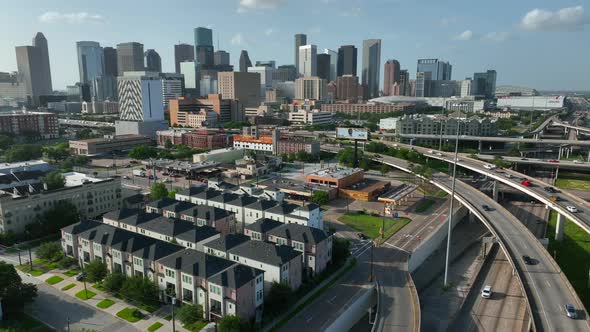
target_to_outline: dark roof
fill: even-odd
[[[225,252],[230,249],[245,242],[250,240],[250,237],[240,234],[229,234],[216,239],[211,241],[205,244],[205,246],[213,249]]]
[[[131,253],[142,248],[144,248],[154,243],[158,240],[141,235],[137,234],[133,234],[135,235],[128,238],[123,239],[123,240],[113,244],[112,248],[119,251]]]
[[[239,195],[237,198],[227,203],[234,206],[239,206],[243,207],[251,204],[257,201],[259,199],[257,198],[252,196],[246,195]]]
[[[177,193],[177,194],[185,196],[193,196],[199,193],[204,191],[207,188],[204,186],[192,186],[187,189],[184,189]]]
[[[205,253],[190,249],[185,249],[183,250],[172,254],[159,260],[159,263],[166,267],[182,271],[187,274],[204,278],[208,278],[226,269],[235,263],[226,259],[205,254]]]
[[[246,207],[246,208],[253,209],[260,211],[264,211],[269,209],[277,205],[277,202],[273,200],[267,200],[261,199],[247,206]]]
[[[292,223],[293,224],[284,224],[269,231],[267,235],[271,235],[283,238],[294,240],[298,242],[302,242],[312,244],[316,244],[321,242],[325,240],[328,236],[326,232],[320,229]]]
[[[121,242],[126,241],[132,238],[137,235],[137,234],[124,230],[116,228],[112,226],[105,224],[101,224],[93,228],[80,233],[79,236],[84,239],[112,247],[112,246]]]
[[[152,207],[160,209],[177,203],[179,201],[175,201],[177,200],[166,197],[160,199],[159,200],[153,201],[147,204],[148,207]]]
[[[320,206],[314,203],[311,203],[306,205],[298,207],[299,210],[305,211],[309,211],[314,210],[320,208]]]
[[[187,232],[196,227],[192,222],[182,220],[173,218],[168,218],[158,215],[158,217],[141,223],[138,227],[144,229],[151,231],[171,237],[175,237],[183,233]]]
[[[136,256],[153,261],[157,260],[163,257],[165,257],[173,253],[183,250],[184,247],[167,242],[157,240],[149,245],[139,249],[133,252],[133,256]]]
[[[0,184],[4,184],[8,185],[17,182],[28,180],[40,180],[47,172],[35,170],[36,171],[19,171],[11,173],[0,174]]]
[[[125,203],[130,204],[136,204],[143,203],[145,199],[145,197],[143,194],[139,193],[124,198]]]
[[[210,278],[209,281],[215,284],[219,285],[233,289],[238,289],[247,283],[253,280],[258,276],[264,273],[264,271],[254,268],[246,266],[240,264],[236,264],[222,272],[215,275]]]
[[[154,213],[146,213],[145,211],[137,209],[122,209],[120,210],[112,211],[105,214],[103,217],[108,219],[115,220],[121,223],[134,226],[138,226],[155,219],[161,218],[161,215]]]
[[[223,190],[235,190],[239,187],[238,186],[224,181],[220,181],[215,184],[218,188],[219,188]]]
[[[223,193],[223,194],[216,196],[210,199],[212,201],[222,203],[230,202],[238,198],[239,196],[238,194],[232,193]]]
[[[218,220],[224,218],[233,213],[233,212],[210,206],[200,205],[196,205],[190,209],[182,211],[182,214],[184,214],[195,217],[198,219],[203,219],[209,221],[213,221]]]
[[[175,201],[175,203],[167,206],[162,209],[164,210],[178,212],[184,211],[192,209],[197,206],[197,205],[190,202],[180,201]]]
[[[240,245],[229,250],[229,253],[244,257],[272,265],[278,266],[290,261],[301,254],[300,252],[296,251],[291,247],[283,245],[275,245],[270,243],[259,241],[248,241]]]
[[[269,208],[267,212],[275,214],[279,214],[284,215],[289,214],[295,210],[299,206],[295,204],[283,202],[280,203],[270,209]]]
[[[265,233],[275,228],[280,226],[284,223],[282,223],[278,221],[266,218],[262,218],[260,219],[259,219],[255,222],[251,224],[245,226],[245,228],[253,231],[261,233]]]
[[[176,236],[177,238],[182,240],[187,241],[194,243],[200,242],[204,240],[214,236],[220,234],[215,228],[208,226],[197,226],[189,222],[193,227],[192,227],[186,231],[181,233]]]
[[[134,208],[123,208],[118,210],[110,211],[104,214],[103,217],[112,220],[119,221],[139,214],[142,213],[142,210]]]
[[[195,195],[193,195],[197,198],[199,198],[205,200],[209,200],[214,197],[218,196],[222,193],[219,191],[214,189],[208,188],[208,189],[199,193]]]
[[[94,228],[102,224],[102,223],[92,220],[83,220],[79,222],[62,228],[61,230],[66,233],[75,235],[83,232],[89,229]]]

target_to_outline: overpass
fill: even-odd
[[[84,120],[64,119],[58,119],[58,123],[61,125],[72,126],[83,127],[96,128],[115,127],[115,124],[110,122],[88,121]]]
[[[576,331],[589,330],[588,316],[582,304],[573,288],[556,263],[540,243],[519,220],[494,200],[476,189],[457,179],[455,198],[470,210],[477,218],[481,220],[499,241],[512,266],[516,271],[529,305],[529,310],[532,314],[533,320],[533,329],[537,331]],[[411,174],[408,161],[387,156],[372,156],[373,160],[396,168]],[[451,192],[451,177],[443,173],[436,173],[429,181],[436,186],[449,193]],[[575,320],[569,319],[561,309],[564,303],[573,303],[577,309],[583,312],[583,319]],[[528,265],[520,258],[524,255],[531,256],[535,261],[535,265]],[[392,320],[391,313],[385,309],[379,319]],[[340,147],[321,146],[324,151],[339,152]],[[482,205],[488,205],[491,209],[485,210]]]
[[[580,161],[559,160],[558,162],[552,162],[547,160],[530,158],[503,156],[502,159],[508,162],[526,165],[543,166],[551,167],[563,169],[577,170],[581,171],[585,170],[586,171],[590,170],[590,163],[586,162]],[[493,160],[495,156],[486,154],[477,154],[477,159],[488,160]],[[464,157],[469,157],[469,154],[459,154]]]

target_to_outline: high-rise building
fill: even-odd
[[[184,75],[184,82],[185,90],[186,94],[195,97],[200,97],[200,81],[201,75],[199,66],[196,61],[193,61],[180,62],[180,70],[182,75]]]
[[[107,100],[114,101],[118,100],[117,87],[117,81],[116,76],[112,76],[104,75],[105,76],[100,76],[91,81],[90,85],[91,95],[95,101],[103,101]]]
[[[247,67],[252,67],[252,63],[246,50],[242,50],[240,54],[239,65],[239,71],[242,72],[246,72],[248,71]]]
[[[98,42],[90,41],[78,41],[76,44],[78,59],[80,82],[89,84],[98,77],[103,76],[104,72],[104,51]]]
[[[367,99],[374,98],[379,96],[379,86],[380,66],[381,44],[381,39],[369,39],[363,41],[363,57],[362,80],[362,84],[367,87]]]
[[[218,93],[222,95],[222,99],[231,99],[238,100],[243,108],[248,107],[258,107],[260,104],[260,83],[261,79],[259,73],[227,72],[220,72],[218,75]]]
[[[298,71],[299,69],[298,76],[308,77],[317,76],[317,49],[316,45],[304,45],[299,47],[299,62]]]
[[[409,72],[406,70],[400,70],[399,75],[399,82],[393,84],[393,88],[392,95],[397,96],[410,96],[410,88],[411,90],[410,83]]]
[[[118,75],[117,52],[116,48],[110,47],[104,47],[103,49],[104,67],[104,73],[106,76],[110,76],[115,77]]]
[[[18,76],[20,80],[24,85],[28,105],[38,106],[40,103],[39,97],[43,95],[49,95],[53,93],[52,89],[51,74],[48,55],[47,41],[40,31],[34,38],[32,46],[19,46],[15,48],[17,60]]]
[[[337,68],[337,76],[350,75],[357,76],[357,48],[352,45],[344,45],[339,47],[338,51]]]
[[[169,109],[169,102],[171,99],[175,99],[182,96],[183,92],[184,78],[182,74],[172,73],[160,73],[160,77],[162,81],[162,89],[163,107],[165,111]]]
[[[227,52],[223,50],[219,50],[214,52],[214,64],[217,65],[230,65],[230,54]]]
[[[300,52],[300,47],[304,45],[307,45],[307,36],[304,34],[297,34],[294,36],[295,40],[295,50],[294,48],[295,54],[295,58],[294,58],[297,76],[300,72],[299,66],[300,60],[299,62]]]
[[[120,103],[120,119],[126,121],[137,121],[141,122],[158,121],[164,120],[162,81],[158,74],[149,72],[127,72],[122,76],[118,77],[118,91]]]
[[[486,98],[492,98],[495,96],[496,84],[496,78],[497,74],[495,70],[487,70],[486,72],[474,73],[472,85],[471,90],[471,95],[482,96]]]
[[[295,99],[302,100],[308,99],[315,100],[324,100],[327,95],[327,81],[318,77],[300,77],[295,82]]]
[[[336,82],[336,100],[355,102],[358,100],[359,94],[358,95],[359,88],[358,77],[350,75],[345,75],[337,77]]]
[[[144,53],[145,59],[145,70],[147,71],[159,73],[162,72],[162,68],[161,59],[160,55],[153,49],[149,49]]]
[[[331,74],[330,71],[330,64],[331,58],[329,54],[319,54],[318,53],[316,63],[317,61],[317,76],[328,81],[330,81]]]
[[[181,44],[174,45],[175,70],[176,73],[180,73],[180,64],[181,62],[190,61],[194,61],[195,57],[194,50],[195,52],[194,46],[189,44],[183,44],[185,43]]]
[[[400,77],[400,65],[399,61],[395,60],[387,60],[384,66],[384,79],[383,94],[386,96],[390,96],[394,95],[393,92],[393,86],[395,83],[399,83]]]
[[[438,59],[417,59],[417,72],[430,72],[430,80],[451,80],[452,66],[449,62],[441,61]]]
[[[207,28],[202,27],[194,28],[195,50],[195,59],[199,65],[204,65],[208,66],[214,64],[214,50],[213,45],[212,30]]]
[[[263,60],[261,61],[256,61],[255,64],[256,67],[264,66],[265,67],[269,67],[275,69],[276,67],[276,61],[274,60]]]
[[[125,72],[140,71],[144,71],[144,57],[143,44],[135,42],[129,42],[127,43],[121,43],[117,45],[117,76],[123,76]]]
[[[296,67],[293,65],[281,65],[273,72],[273,76],[272,80],[275,81],[283,82],[288,81],[294,81],[296,78]]]
[[[266,94],[266,90],[272,88],[272,80],[274,69],[268,66],[258,66],[254,67],[249,67],[248,70],[249,73],[258,73],[260,76],[260,96],[264,98]]]
[[[338,52],[328,49],[324,49],[324,54],[328,54],[330,57],[330,74],[329,81],[336,81],[337,73]]]

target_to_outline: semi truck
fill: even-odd
[[[146,176],[146,172],[142,170],[138,169],[134,169],[136,170],[133,170],[132,174],[135,176],[141,177],[145,177]]]

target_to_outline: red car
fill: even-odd
[[[559,160],[551,159],[552,160],[548,160],[548,162],[557,163],[559,163]]]
[[[528,187],[531,187],[531,185],[530,181],[526,180],[522,180],[524,181],[521,181],[521,184]]]

